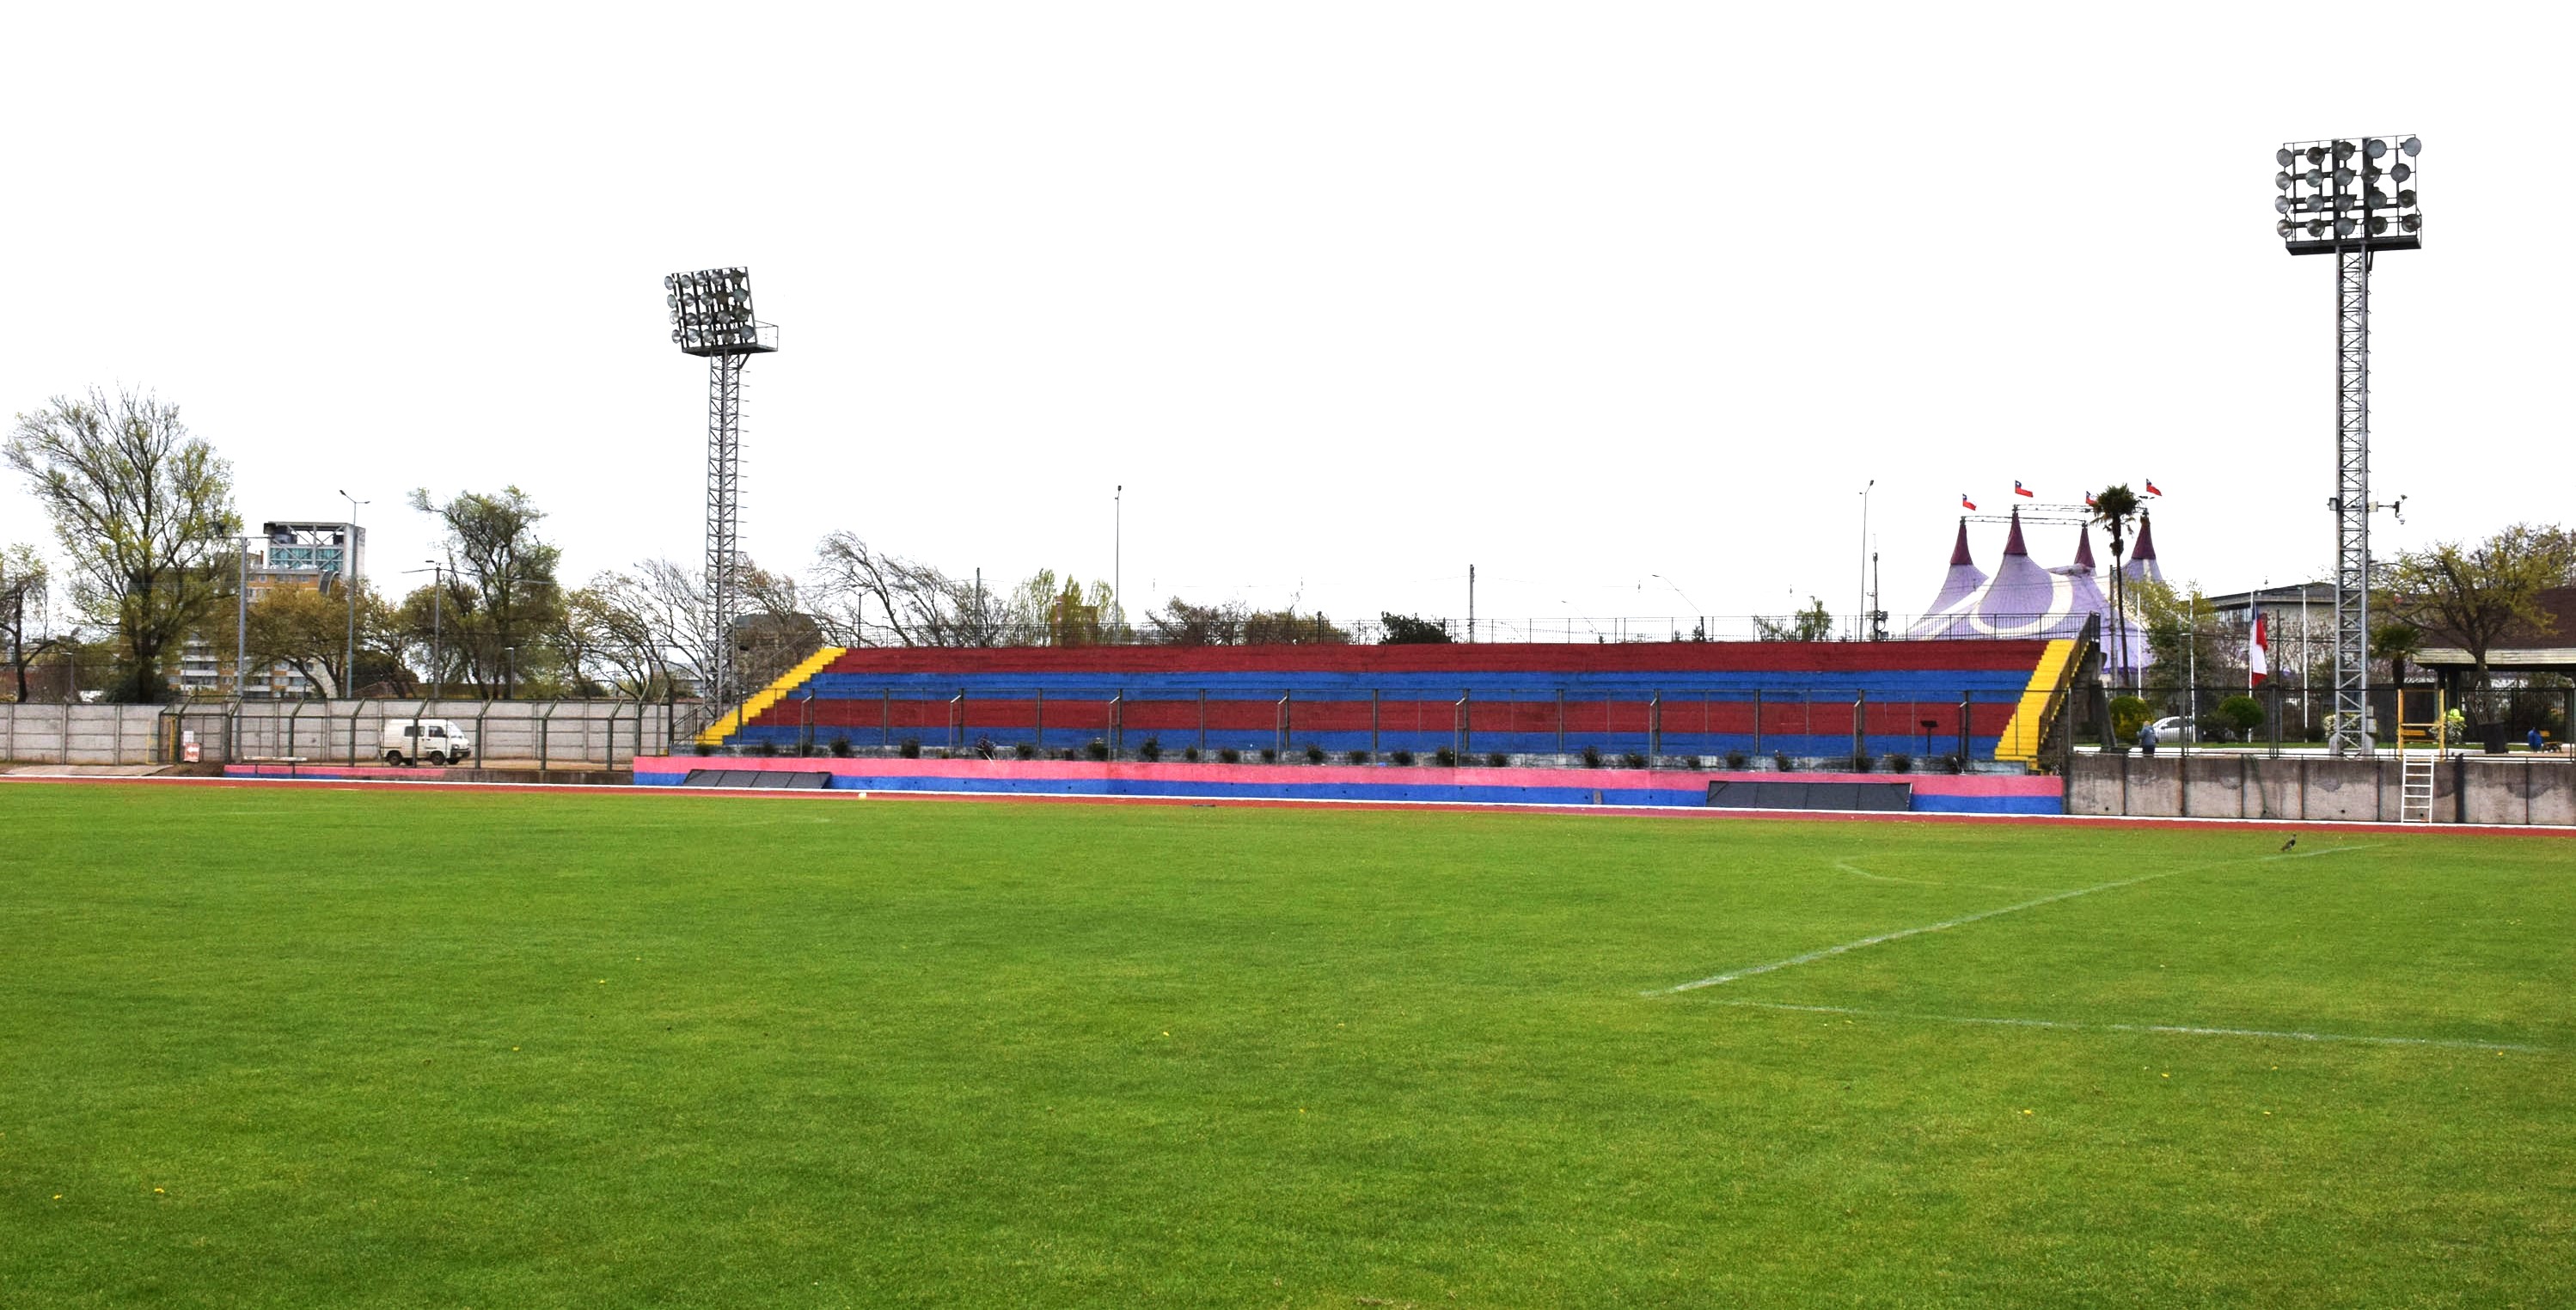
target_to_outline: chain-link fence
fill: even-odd
[[[2330,687],[2271,684],[2264,685],[2120,686],[2089,688],[2076,698],[2071,736],[2076,745],[2115,750],[2145,749],[2140,729],[2152,725],[2158,751],[2255,750],[2271,756],[2323,748],[2335,697]],[[2497,688],[2452,700],[2433,684],[2375,685],[2368,690],[2366,729],[2380,747],[2395,748],[2402,732],[2410,746],[2429,742],[2427,727],[2456,709],[2445,736],[2453,749],[2501,751],[2526,747],[2536,730],[2546,750],[2560,751],[2576,721],[2576,687],[2539,685]]]

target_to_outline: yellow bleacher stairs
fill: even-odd
[[[2074,673],[2079,642],[2071,639],[2052,639],[2047,644],[2013,716],[2003,730],[1994,755],[1999,762],[2036,763],[2057,711],[2063,711],[2063,696]]]
[[[822,648],[732,711],[717,720],[697,736],[696,743],[707,746],[720,746],[730,736],[797,687],[846,653],[846,648],[828,647]]]

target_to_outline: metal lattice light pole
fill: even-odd
[[[2328,743],[2333,754],[2368,753],[2373,747],[2368,725],[2369,582],[2369,495],[2369,278],[2375,252],[2420,249],[2422,222],[2416,186],[2420,139],[2406,135],[2358,137],[2283,145],[2276,153],[2276,230],[2292,255],[2332,255],[2336,263],[2336,477],[2329,509],[2335,515],[2334,699],[2328,720]]]
[[[664,280],[674,341],[687,354],[707,357],[709,364],[705,586],[714,667],[707,670],[709,704],[721,707],[732,702],[741,690],[735,686],[734,628],[740,597],[737,544],[741,376],[749,356],[778,350],[777,328],[754,319],[747,268],[735,267],[670,274]]]

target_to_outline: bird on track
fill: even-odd
[[[2284,842],[2280,848],[2281,852],[2286,853],[2292,851],[2297,843],[2297,837],[2294,833],[2288,840]]]

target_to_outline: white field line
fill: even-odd
[[[1748,1000],[1727,1000],[1718,1003],[1735,1007],[1899,1021],[2062,1030],[2253,1038],[2325,1043],[2346,1043],[2455,1049],[2476,1049],[2535,1054],[2553,1053],[2553,1048],[2525,1044],[2455,1039],[2322,1033],[2292,1030],[2267,1030],[2179,1025],[2160,1025],[1996,1017],[1960,1016],[1881,1011],[1844,1007],[1779,1003]]]
[[[1851,952],[1961,926],[2099,892],[2127,887],[2199,870],[2230,865],[2304,858],[2371,848],[2380,843],[2366,843],[2300,852],[2275,854],[2236,860],[2212,861],[2046,895],[1999,908],[1977,912],[1926,925],[1892,931],[1777,960],[1749,966],[1668,987],[1639,993],[1648,997],[1669,995],[1733,982],[1745,978],[1816,962]]]
[[[1847,862],[1836,861],[1831,865],[1836,869],[1870,881],[1931,887],[2021,892],[2025,893],[2050,890],[2034,887],[1975,883],[1947,882],[1897,877],[1872,873]]]

